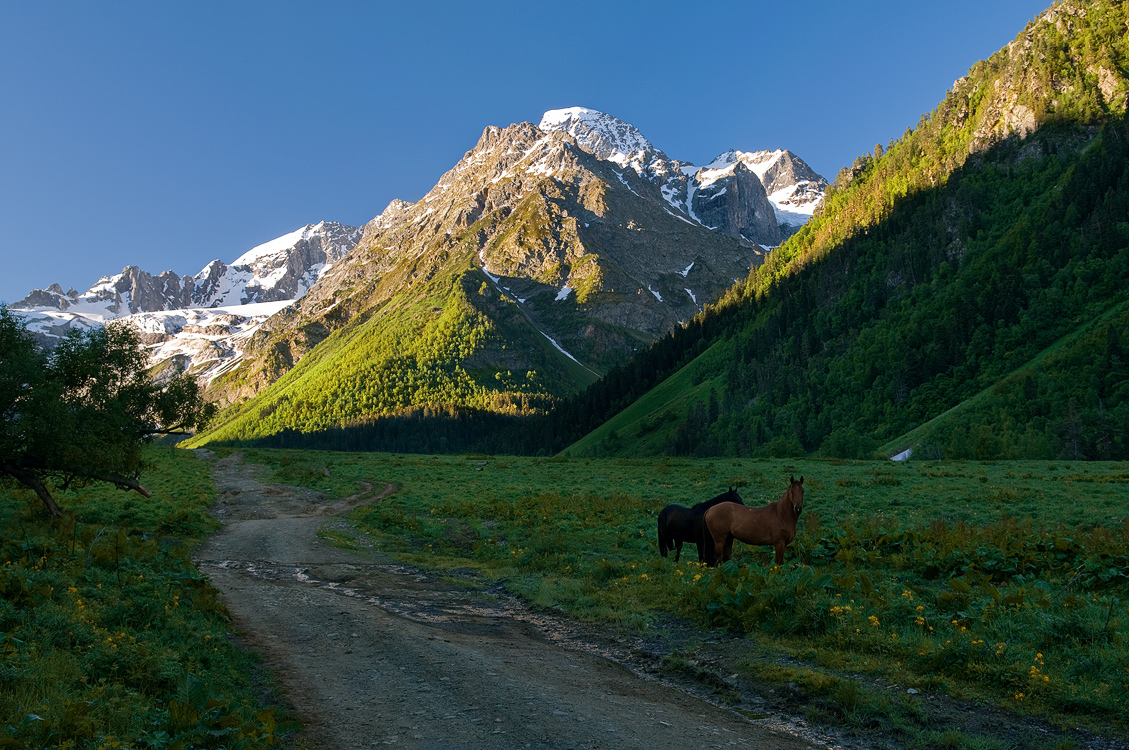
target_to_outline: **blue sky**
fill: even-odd
[[[251,247],[321,219],[363,225],[395,198],[416,201],[476,142],[484,127],[538,119],[545,110],[578,105],[607,112],[631,123],[671,157],[701,164],[727,149],[789,148],[830,180],[859,154],[898,136],[938,103],[957,76],[1013,39],[1050,0],[950,0],[944,3],[857,2],[579,2],[296,3],[0,2],[0,300],[11,302],[54,282],[84,291],[100,277],[132,264],[152,272],[196,273],[213,258],[230,261]]]

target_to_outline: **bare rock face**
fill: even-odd
[[[809,219],[821,204],[828,185],[827,180],[815,172],[799,157],[787,150],[747,152],[731,150],[718,156],[695,176],[699,183],[707,183],[715,179],[714,175],[738,163],[742,164],[757,176],[763,186],[779,227],[775,240],[767,229],[761,234],[754,236],[746,232],[743,236],[766,245],[776,245],[792,234]]]
[[[696,175],[702,185],[693,195],[693,214],[705,224],[732,237],[740,237],[759,244],[773,246],[780,244],[781,233],[772,204],[768,200],[766,190],[756,175],[742,162],[738,161],[721,170],[702,170]]]

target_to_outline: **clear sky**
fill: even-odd
[[[395,198],[416,201],[476,142],[485,126],[538,120],[547,109],[578,106],[604,111],[633,124],[670,157],[702,164],[726,150],[790,149],[829,179],[861,153],[898,136],[939,102],[955,79],[1013,39],[1050,0],[957,0],[924,3],[884,0],[708,3],[643,1],[364,3],[228,2],[0,2],[0,288],[0,300],[11,302],[52,283],[85,291],[101,276],[134,264],[152,273],[194,274],[215,257],[229,262],[255,245],[323,219],[361,226]]]

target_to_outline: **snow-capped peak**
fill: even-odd
[[[801,159],[786,149],[765,150],[753,152],[747,152],[731,149],[718,156],[702,168],[698,178],[704,183],[715,181],[730,172],[740,162],[756,175],[764,186],[780,223],[798,227],[808,220],[821,202],[827,183],[825,179],[816,173]]]
[[[780,161],[788,152],[781,149],[769,151],[765,150],[754,152],[744,152],[731,149],[717,157],[709,164],[703,168],[708,169],[716,169],[728,167],[738,162],[744,163],[763,183],[769,170]]]
[[[544,114],[538,128],[543,131],[564,131],[573,136],[581,146],[599,158],[615,162],[622,167],[635,166],[637,170],[648,160],[646,155],[656,153],[657,149],[648,141],[636,127],[613,116],[583,107],[572,107],[564,109],[550,110]]]
[[[316,225],[308,225],[292,232],[257,246],[245,252],[229,265],[234,266],[249,266],[262,259],[272,257],[292,248],[300,241],[309,238],[310,234],[323,227],[324,221]]]

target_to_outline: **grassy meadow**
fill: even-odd
[[[813,720],[899,732],[924,747],[941,741],[921,719],[909,698],[866,688],[880,680],[925,694],[945,695],[1049,720],[1053,726],[1125,735],[1129,671],[1129,464],[1089,462],[912,462],[816,460],[519,458],[482,456],[423,456],[248,450],[245,458],[268,465],[276,481],[305,485],[339,498],[361,492],[361,482],[397,484],[394,495],[352,513],[352,521],[370,534],[378,549],[425,568],[472,571],[481,579],[500,581],[535,605],[641,632],[680,617],[702,626],[741,632],[781,659],[751,662],[743,668],[754,678],[799,686]],[[737,485],[748,505],[777,500],[791,475],[805,476],[806,497],[801,529],[782,566],[771,568],[772,550],[736,544],[734,561],[713,571],[698,565],[693,547],[678,564],[657,554],[656,515],[668,503],[692,504]],[[951,739],[948,746],[993,746]]]
[[[661,633],[670,628],[699,628],[703,643],[717,630],[740,634],[759,655],[738,665],[744,677],[790,692],[811,721],[886,735],[909,747],[1004,748],[1015,744],[934,720],[921,696],[945,696],[1046,721],[1062,730],[1045,747],[1067,750],[1073,728],[1125,739],[1129,671],[1129,464],[1068,462],[909,462],[819,460],[519,458],[496,456],[437,456],[246,450],[246,459],[264,464],[272,480],[315,488],[336,499],[394,482],[393,494],[350,515],[381,552],[418,566],[502,584],[534,605],[630,632]],[[254,661],[231,641],[226,613],[187,555],[192,545],[216,527],[205,511],[215,498],[206,464],[177,449],[153,447],[146,454],[152,500],[99,486],[59,495],[68,518],[52,525],[31,493],[8,490],[1,495],[0,650],[0,745],[11,747],[240,748],[267,745],[287,722],[264,703],[264,684]],[[774,501],[791,475],[805,476],[806,497],[799,535],[781,567],[770,566],[772,550],[736,544],[734,561],[716,570],[699,567],[692,547],[679,563],[657,556],[656,513],[668,503],[692,504],[736,485],[749,505]],[[669,670],[695,672],[693,645],[666,658]]]
[[[253,659],[231,642],[228,614],[188,555],[192,545],[218,526],[206,511],[216,498],[207,465],[185,451],[164,447],[147,448],[142,482],[153,494],[152,500],[101,485],[55,495],[66,513],[63,521],[53,524],[31,491],[0,489],[0,748],[251,748],[271,744],[284,719],[262,703],[263,688]]]

